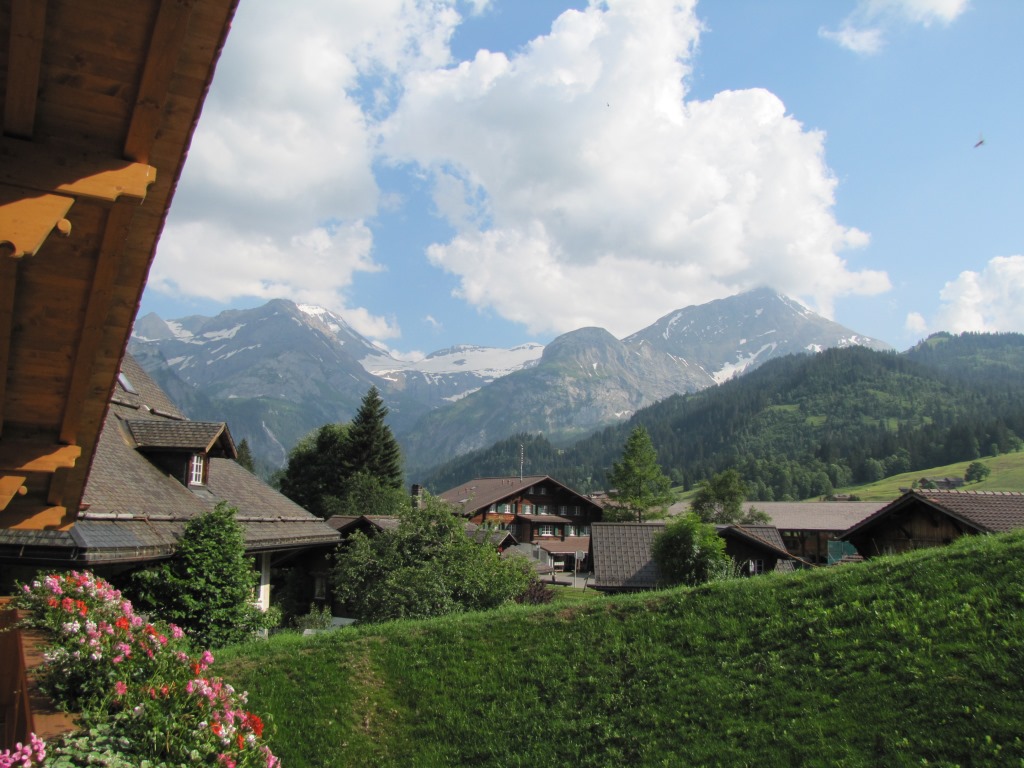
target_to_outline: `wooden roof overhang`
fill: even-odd
[[[238,0],[0,0],[0,355],[0,528],[64,529],[75,521],[92,457],[166,213]]]

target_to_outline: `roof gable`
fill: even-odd
[[[237,458],[237,452],[225,422],[196,422],[184,420],[179,421],[167,419],[144,418],[142,419],[129,419],[125,421],[138,449],[144,452],[158,450],[170,450],[207,453],[213,453],[215,448],[230,458]]]
[[[844,539],[870,528],[886,517],[917,504],[923,504],[938,512],[949,516],[961,523],[980,532],[992,533],[1006,532],[1024,527],[1024,492],[996,492],[953,490],[911,489],[869,517],[850,528],[843,535]]]
[[[548,476],[537,476],[477,478],[441,493],[438,498],[448,503],[459,507],[461,514],[471,516],[477,512],[489,508],[491,504],[500,503],[507,499],[521,496],[532,488],[542,487],[555,492],[572,496],[579,502],[599,509],[600,507],[592,500]]]

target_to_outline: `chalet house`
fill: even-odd
[[[68,530],[32,530],[0,529],[0,572],[4,586],[30,578],[38,568],[87,568],[107,576],[172,557],[187,522],[223,501],[238,509],[236,517],[243,528],[247,553],[256,557],[261,575],[259,601],[264,610],[269,607],[271,570],[299,553],[308,554],[311,548],[333,547],[339,540],[337,532],[236,463],[236,450],[227,425],[222,422],[199,422],[187,420],[132,357],[126,355],[101,433],[76,521]]]
[[[544,558],[560,570],[571,571],[577,568],[577,553],[589,552],[591,525],[601,519],[602,507],[589,498],[576,492],[548,476],[478,478],[444,492],[438,497],[454,508],[456,514],[475,524],[511,533],[520,544],[532,544],[544,552]]]
[[[777,528],[787,551],[806,562],[821,565],[838,563],[843,557],[854,553],[853,546],[841,539],[847,530],[884,507],[889,502],[826,501],[802,502],[749,502],[744,505],[746,512],[752,507],[767,514],[772,525]]]
[[[593,526],[591,540],[591,556],[594,576],[590,586],[596,589],[609,592],[639,591],[655,589],[661,586],[660,574],[652,553],[654,539],[667,528],[664,520],[645,523],[626,522],[620,523],[600,523]],[[726,552],[734,561],[742,574],[749,576],[772,571],[793,571],[795,562],[810,566],[787,552],[777,529],[767,525],[724,525],[715,527],[726,542]]]
[[[921,489],[912,489],[846,531],[841,538],[852,543],[864,558],[880,555],[895,554],[915,549],[945,545],[964,535],[1006,532],[1024,527],[1024,493]]]

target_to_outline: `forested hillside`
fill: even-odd
[[[664,471],[685,488],[727,468],[738,468],[757,500],[803,499],[828,494],[836,487],[874,481],[893,474],[1019,449],[1024,431],[1024,335],[969,335],[934,337],[905,354],[879,352],[859,347],[827,350],[814,356],[792,356],[774,360],[745,376],[691,395],[674,396],[637,413],[629,422],[605,430],[561,450],[538,436],[518,436],[445,465],[425,481],[431,489],[444,489],[474,476],[518,473],[521,444],[526,472],[544,472],[582,491],[606,488],[606,471],[617,458],[629,433],[636,424],[643,424],[652,436]]]

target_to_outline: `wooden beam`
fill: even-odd
[[[139,202],[144,200],[149,187],[156,179],[156,169],[151,166],[101,154],[87,152],[77,148],[40,144],[19,139],[0,138],[0,183],[46,193],[60,193],[70,196],[94,199],[103,202],[113,202],[125,196]]]
[[[23,189],[0,185],[0,259],[18,259],[36,254],[54,228],[66,235],[70,232],[70,225],[65,218],[74,202],[72,198],[50,194],[26,195]]]
[[[18,263],[15,259],[6,258],[0,253],[0,437],[3,432],[6,398],[6,393],[10,355],[11,336],[13,331],[14,313],[14,304],[16,292],[17,270]]]
[[[20,530],[67,530],[74,523],[75,517],[65,508],[61,506],[48,506],[14,503],[0,513],[0,528]]]
[[[0,475],[0,511],[4,510],[8,505],[15,495],[26,495],[27,489],[24,484],[26,479],[26,476],[11,475]]]
[[[32,138],[39,88],[46,19],[46,0],[11,0],[10,23],[10,38],[4,116],[3,133],[22,138]]]
[[[83,409],[88,396],[93,372],[93,364],[101,341],[104,335],[104,328],[111,308],[114,286],[120,267],[131,222],[137,207],[129,203],[122,202],[115,205],[108,216],[101,243],[85,316],[75,354],[59,439],[62,443],[76,443]]]
[[[74,466],[82,451],[81,447],[76,445],[64,445],[28,440],[0,439],[0,472],[18,473],[31,472],[52,473],[62,467],[70,468]]]
[[[125,157],[137,162],[148,163],[160,124],[170,84],[185,39],[195,0],[162,0],[148,49],[148,53],[124,148]]]

